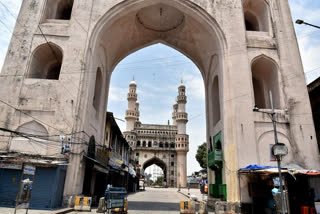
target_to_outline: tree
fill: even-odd
[[[164,177],[158,177],[155,183],[157,185],[162,185],[164,181]]]
[[[199,165],[203,168],[207,168],[207,143],[203,143],[202,145],[198,146],[198,148],[196,156],[195,155],[197,162],[198,160]]]

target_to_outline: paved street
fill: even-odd
[[[177,192],[177,189],[171,188],[164,189],[160,188],[161,189],[151,188],[146,188],[146,191],[140,192],[133,194],[129,195],[128,200],[128,213],[133,214],[162,214],[175,213],[175,214],[179,213],[180,207],[180,200],[189,200],[185,196]],[[73,214],[86,214],[89,212],[70,212]],[[91,213],[96,213],[94,209]]]
[[[145,191],[138,192],[134,194],[130,194],[128,197],[128,213],[131,214],[173,214],[178,214],[180,209],[180,201],[185,201],[189,199],[185,195],[189,194],[187,189],[181,189],[181,191],[184,195],[178,192],[176,188],[165,188],[167,189],[159,188],[146,188]],[[57,211],[34,210],[30,210],[29,213],[32,214],[52,214]],[[9,208],[0,208],[0,214],[12,214],[15,209]],[[190,194],[197,196],[200,201],[202,198],[199,189],[190,189]],[[69,213],[73,214],[87,214],[96,213],[96,209],[94,209],[90,212],[81,212],[75,211]],[[18,214],[25,213],[25,210],[18,210]]]
[[[128,197],[128,210],[130,214],[155,213],[159,214],[164,213],[179,213],[180,207],[180,200],[187,200],[187,198],[181,194],[177,192],[177,189],[170,189],[172,188],[164,189],[146,188],[146,191],[135,194]]]

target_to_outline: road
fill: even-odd
[[[128,197],[128,214],[174,214],[178,214],[180,210],[180,201],[185,200],[189,200],[185,196],[177,192],[177,189],[169,188],[162,189],[162,188],[157,189],[155,188],[146,188],[145,191],[138,192],[134,194],[130,194]],[[75,211],[71,214],[89,214],[89,212],[75,212]],[[93,209],[91,213],[97,213]]]
[[[146,191],[141,192],[128,196],[128,210],[130,214],[147,214],[152,213],[156,214],[173,213],[180,213],[180,201],[188,199],[181,194],[177,192],[177,189],[173,189],[169,188],[164,189],[146,188]]]

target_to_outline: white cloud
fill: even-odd
[[[201,75],[185,74],[183,77],[184,84],[186,85],[187,91],[187,95],[199,99],[204,100],[205,96],[204,83],[202,78]]]
[[[124,88],[116,87],[111,86],[110,89],[109,93],[109,97],[108,101],[119,102],[125,102],[127,98],[128,88]]]

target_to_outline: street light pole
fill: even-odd
[[[299,25],[303,24],[314,27],[320,29],[320,26],[314,25],[306,22],[302,20],[298,19],[297,21],[296,19],[296,24],[301,24]]]
[[[286,153],[288,152],[286,146],[283,144],[278,142],[277,130],[276,121],[276,114],[274,108],[272,94],[271,90],[269,93],[270,95],[270,103],[272,111],[260,111],[260,110],[256,105],[252,111],[266,113],[270,115],[271,115],[271,117],[273,125],[274,137],[275,143],[273,147],[272,146],[272,151],[273,155],[275,155],[277,159],[277,163],[279,176],[279,180],[280,184],[279,184],[281,196],[281,202],[282,200],[281,206],[282,210],[282,214],[284,214],[286,213],[285,200],[282,183],[281,161],[281,157],[288,154]]]
[[[285,200],[283,188],[282,184],[282,180],[281,163],[281,156],[276,156],[277,160],[278,170],[279,175],[280,189],[282,203],[282,213],[285,214]],[[270,90],[270,102],[272,110],[271,114],[272,118],[272,120],[274,132],[275,145],[276,145],[280,142],[278,142],[277,130],[275,114],[273,103],[272,93]]]

